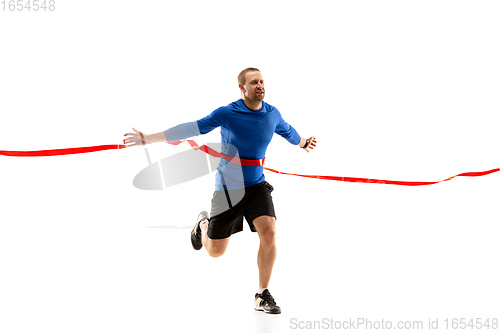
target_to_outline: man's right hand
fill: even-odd
[[[137,146],[141,146],[146,144],[145,137],[144,139],[144,135],[142,132],[138,131],[134,128],[133,129],[134,133],[127,133],[123,136],[127,137],[123,140],[123,143],[128,147]]]

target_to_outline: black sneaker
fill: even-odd
[[[265,289],[262,294],[257,293],[255,296],[254,310],[259,311],[264,311],[265,313],[274,314],[279,314],[282,312],[281,311],[280,307],[276,305],[276,303],[274,299],[268,290],[269,289]]]
[[[200,250],[202,247],[202,232],[200,227],[200,223],[204,221],[209,219],[209,215],[206,211],[202,211],[198,216],[196,223],[191,233],[191,239],[192,245],[195,250]]]

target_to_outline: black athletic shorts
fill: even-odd
[[[208,237],[212,239],[223,239],[243,230],[243,217],[245,218],[252,232],[257,232],[253,224],[253,220],[259,216],[266,215],[276,217],[273,203],[271,193],[274,189],[269,183],[264,182],[238,190],[227,190],[215,191],[212,200],[210,218],[208,228]]]

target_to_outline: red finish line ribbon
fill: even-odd
[[[340,181],[347,182],[372,183],[381,184],[399,185],[408,186],[416,186],[429,185],[436,184],[441,182],[448,181],[456,177],[477,177],[486,175],[500,171],[500,169],[498,168],[487,171],[481,172],[472,172],[462,173],[446,179],[445,180],[429,182],[409,181],[400,181],[384,180],[363,178],[347,177],[330,176],[308,175],[297,174],[281,172],[276,170],[264,167],[267,170],[276,173],[280,174],[297,176],[301,177]]]
[[[440,181],[427,182],[415,181],[397,181],[350,177],[327,176],[315,175],[307,175],[281,172],[270,168],[264,167],[265,170],[275,173],[302,177],[337,181],[367,183],[384,184],[408,186],[418,186],[435,184],[451,180],[457,177],[478,177],[488,175],[500,171],[500,168],[493,169],[488,171],[478,172],[470,172],[462,173]],[[102,145],[98,146],[71,148],[33,151],[8,151],[0,150],[0,155],[20,157],[36,157],[53,156],[77,154],[116,149],[123,149],[128,147],[125,145]],[[199,146],[194,140],[182,140],[184,141],[168,142],[173,145],[178,145],[185,141],[187,141],[193,149],[201,150],[210,155],[217,158],[223,158],[233,163],[245,166],[263,166],[265,159],[257,160],[240,159],[236,157],[223,154],[205,145]]]
[[[192,148],[196,150],[201,150],[210,155],[217,158],[223,158],[227,160],[232,163],[244,166],[263,166],[264,164],[265,158],[263,159],[252,160],[248,159],[241,159],[237,157],[223,154],[205,145],[199,146],[195,141],[191,140],[182,140],[184,141],[166,142],[173,145],[178,145],[185,141],[189,143]]]
[[[22,157],[40,157],[51,156],[68,155],[94,152],[106,150],[128,148],[124,145],[98,145],[100,146],[81,147],[75,148],[55,149],[49,150],[27,151],[6,151],[0,150],[0,155]]]

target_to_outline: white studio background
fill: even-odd
[[[240,97],[235,77],[244,67],[260,67],[266,81],[266,101],[275,106],[303,137],[317,136],[318,148],[309,155],[277,136],[268,149],[267,166],[286,172],[413,181],[438,181],[463,172],[489,170],[500,166],[498,151],[500,5],[494,1],[308,1],[188,1],[55,1],[56,11],[0,11],[0,150],[33,150],[121,143],[124,134],[134,127],[149,134],[202,117]],[[499,314],[498,225],[500,221],[498,202],[499,173],[477,178],[462,178],[426,187],[344,183],[265,173],[272,186],[278,217],[278,258],[270,288],[284,312],[279,317],[260,316],[252,310],[253,295],[257,288],[257,236],[247,231],[234,236],[224,257],[215,260],[190,248],[189,229],[200,210],[209,210],[213,187],[213,174],[161,191],[142,191],[133,187],[132,178],[148,164],[142,147],[70,156],[35,158],[0,157],[0,332],[111,332],[139,332],[192,331],[202,326],[204,331],[281,332],[293,329],[291,321],[361,318],[376,320],[419,320],[455,318],[488,318]],[[148,148],[153,161],[189,149],[159,144]],[[219,130],[195,139],[198,143],[218,141]]]

